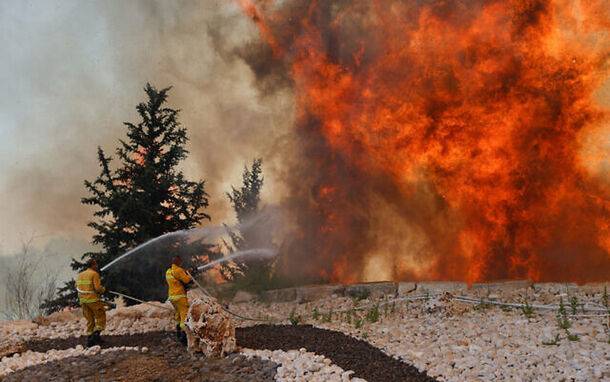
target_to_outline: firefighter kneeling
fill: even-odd
[[[168,298],[175,310],[174,316],[176,323],[176,335],[178,340],[185,345],[187,345],[187,338],[185,330],[185,322],[189,307],[186,291],[188,285],[192,283],[191,276],[181,267],[182,263],[180,256],[177,256],[173,258],[171,267],[166,272],[166,279],[168,286]]]
[[[92,258],[88,263],[88,268],[79,274],[76,281],[76,285],[80,304],[82,308],[83,315],[87,322],[87,347],[102,344],[100,333],[105,329],[106,321],[105,305],[100,299],[100,295],[106,290],[101,284],[100,276],[98,272],[97,262]]]

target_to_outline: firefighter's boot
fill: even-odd
[[[95,341],[94,336],[95,335],[91,334],[87,336],[86,346],[87,348],[91,347],[95,345]]]
[[[181,335],[182,331],[180,325],[178,324],[176,324],[176,338],[179,342],[181,339]]]
[[[187,346],[188,343],[187,338],[186,332],[182,330],[180,333],[180,340],[179,338],[180,343],[184,346]]]
[[[101,335],[99,331],[95,331],[93,334],[94,342],[95,345],[100,345],[100,346],[104,344],[105,343],[103,339],[102,341]]]

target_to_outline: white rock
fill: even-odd
[[[188,347],[189,351],[194,352],[201,351],[207,356],[222,356],[234,352],[236,347],[235,332],[235,327],[230,317],[213,298],[206,296],[202,296],[191,301],[187,316],[185,323],[187,327]]]

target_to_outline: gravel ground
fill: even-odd
[[[263,350],[295,350],[301,349],[329,358],[329,367],[332,361],[338,368],[339,375],[345,371],[353,371],[353,377],[362,378],[370,382],[380,381],[384,382],[393,381],[435,381],[412,366],[388,356],[368,343],[343,334],[339,332],[315,328],[311,326],[284,326],[260,325],[246,328],[237,328],[236,333],[237,344],[242,347]],[[169,348],[177,350],[172,354],[166,354],[165,358],[169,357],[170,361],[179,360],[187,356],[182,348],[178,347],[170,334],[163,332],[152,332],[148,333],[137,333],[132,335],[104,336],[104,348],[127,346],[149,347],[153,354],[158,348],[162,353],[164,348],[157,346],[159,342],[169,343]],[[38,352],[44,352],[50,349],[68,349],[84,344],[84,337],[31,340],[27,344],[28,349]],[[299,360],[302,364],[303,374],[310,368],[316,368],[318,362]],[[294,365],[286,365],[286,369],[293,368],[295,377],[298,373]],[[293,357],[290,361],[294,363],[297,357]],[[111,358],[111,356],[99,357],[103,359]]]
[[[303,304],[289,303],[255,303],[232,304],[230,309],[247,317],[282,317],[284,325],[291,313],[303,323],[340,332],[359,340],[391,359],[402,360],[440,381],[516,380],[531,381],[610,381],[610,322],[605,312],[603,285],[580,287],[564,284],[502,290],[470,289],[455,293],[474,297],[474,305],[436,297],[433,292],[422,291],[418,301],[399,301],[389,304],[383,299],[353,299],[334,296]],[[29,321],[0,322],[0,337],[16,342],[37,338],[29,343],[30,347],[42,351],[51,347],[67,349],[62,354],[52,351],[45,353],[22,353],[20,357],[4,358],[0,363],[0,373],[27,366],[31,368],[12,374],[12,379],[43,366],[31,366],[45,361],[49,365],[66,365],[65,359],[54,364],[56,359],[79,355],[78,362],[89,357],[112,360],[120,354],[129,354],[139,360],[155,356],[155,346],[145,345],[147,339],[163,334],[137,334],[172,330],[171,318],[164,309],[141,305],[111,311],[107,334],[117,334],[117,339],[107,337],[110,355],[86,353],[75,347],[85,339],[71,338],[83,331],[84,323],[79,317],[65,312],[37,324]],[[306,368],[316,368],[322,364],[348,372],[357,371],[358,361],[341,360],[341,353],[349,355],[353,349],[338,344],[334,350],[307,344],[308,338],[299,338],[279,338],[273,352],[257,349],[243,351],[283,364],[275,375],[276,380],[294,380]],[[528,314],[518,308],[492,307],[478,303],[481,298],[497,301],[537,304],[554,304],[552,310],[537,310]],[[562,298],[568,313],[568,329],[560,328],[557,319],[557,305]],[[173,360],[165,351],[156,358],[158,362],[181,367],[180,360]],[[149,352],[124,350],[124,346],[150,346]],[[260,347],[267,347],[265,341],[274,342],[273,338],[254,338],[253,342],[260,341]],[[597,308],[598,312],[584,312],[580,303]],[[121,365],[122,370],[137,378],[137,373]],[[365,356],[359,367],[370,369]],[[237,321],[237,325],[248,326],[254,323]],[[278,342],[294,341],[289,347]],[[41,379],[27,376],[22,380]],[[323,362],[334,362],[338,365],[327,365]],[[283,351],[284,348],[304,349]],[[50,337],[51,342],[40,341]],[[319,374],[313,370],[312,378]],[[396,380],[388,377],[384,382]]]
[[[348,298],[334,297],[303,304],[287,303],[264,303],[234,304],[230,307],[244,316],[287,317],[291,314],[301,317],[302,322],[337,331],[368,342],[388,355],[402,360],[440,381],[471,381],[512,380],[535,381],[610,381],[610,323],[607,316],[583,316],[579,308],[578,315],[568,317],[570,328],[566,330],[559,328],[555,310],[535,311],[528,317],[521,309],[460,303],[431,297],[428,301],[401,301],[383,306],[384,300],[353,300]],[[526,290],[498,291],[488,297],[502,301],[536,304],[558,304],[562,297],[567,312],[571,314],[572,309],[568,302],[574,297],[581,303],[588,302],[603,305],[603,289],[538,290],[530,288]],[[317,312],[317,320],[312,317],[312,312]],[[376,312],[372,311],[376,304],[380,304]],[[241,325],[251,325],[245,321]]]
[[[173,333],[154,332],[135,336],[107,336],[105,347],[130,345],[149,349],[145,352],[129,351],[116,351],[88,356],[73,357],[30,367],[10,374],[2,381],[155,381],[218,381],[223,382],[252,381],[274,381],[277,365],[272,362],[236,354],[220,359],[209,359],[190,354],[173,339]],[[30,348],[40,351],[51,348],[62,349],[77,345],[81,340],[77,338],[29,342]]]
[[[257,349],[287,350],[304,348],[311,352],[327,357],[344,370],[353,370],[355,377],[363,378],[370,382],[407,381],[436,381],[424,373],[420,372],[414,367],[389,356],[368,343],[335,331],[326,330],[304,325],[292,326],[257,325],[252,327],[242,328],[236,331],[237,342],[241,346]]]
[[[307,381],[312,382],[366,382],[366,380],[353,376],[354,370],[344,370],[335,364],[328,358],[311,352],[307,352],[305,348],[287,351],[279,350],[264,350],[242,349],[242,353],[249,357],[256,357],[266,360],[270,360],[282,366],[277,367],[276,381],[281,382]]]

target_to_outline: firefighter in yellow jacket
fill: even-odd
[[[173,258],[171,267],[166,272],[166,279],[168,286],[168,298],[172,304],[175,310],[174,316],[176,323],[176,335],[178,340],[180,340],[185,346],[187,341],[184,324],[187,314],[189,306],[186,291],[186,286],[192,282],[191,276],[181,267],[182,263],[181,257],[177,256]]]
[[[100,295],[106,290],[101,284],[100,274],[99,276],[97,262],[92,258],[88,263],[88,268],[79,274],[76,281],[76,286],[80,304],[82,308],[83,314],[87,322],[87,347],[101,344],[102,342],[100,335],[101,331],[105,329],[106,321],[105,305],[100,299]]]

